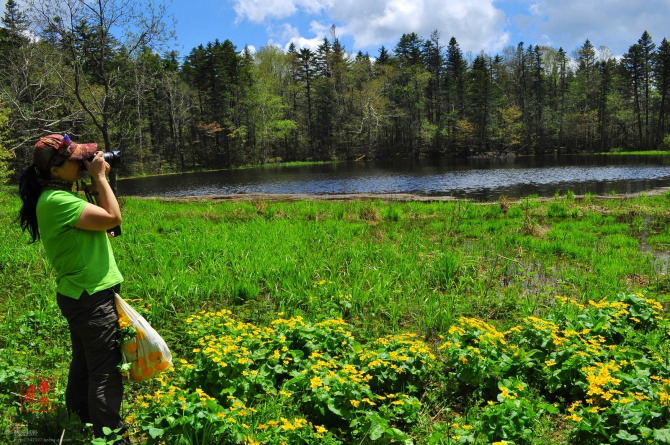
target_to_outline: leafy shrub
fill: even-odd
[[[177,361],[178,370],[161,375],[162,389],[138,400],[139,414],[131,419],[135,427],[151,437],[149,443],[209,443],[218,441],[228,443],[338,443],[342,439],[359,441],[374,437],[384,442],[412,440],[401,428],[416,422],[422,405],[418,398],[435,358],[427,345],[410,334],[383,337],[367,345],[358,344],[344,320],[332,319],[317,323],[306,322],[302,317],[278,318],[265,328],[233,320],[230,310],[202,312],[185,320],[190,327],[189,336],[197,345],[193,362]],[[268,418],[268,412],[259,413],[261,407],[273,406],[272,413],[289,410],[301,414],[293,417]],[[332,428],[339,430],[339,436],[328,431]]]
[[[533,436],[533,426],[541,413],[558,414],[557,408],[523,393],[527,387],[547,400],[565,401],[566,419],[572,422],[571,443],[629,443],[645,440],[657,443],[670,443],[670,430],[665,429],[670,419],[670,367],[661,348],[654,352],[646,336],[665,335],[669,326],[660,303],[638,294],[626,294],[614,299],[590,300],[585,304],[563,297],[556,297],[557,304],[548,318],[527,317],[518,325],[503,333],[481,320],[462,317],[439,348],[451,375],[464,386],[486,398],[491,398],[496,385],[500,392],[497,397],[498,404],[493,403],[483,409],[476,430],[491,440],[507,440],[527,444]]]

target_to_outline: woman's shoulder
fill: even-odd
[[[42,192],[38,200],[37,207],[38,214],[41,210],[52,209],[61,207],[80,206],[82,202],[86,202],[83,198],[73,192],[62,190],[51,190],[47,189]]]
[[[81,200],[84,199],[76,193],[71,191],[61,190],[55,190],[47,189],[42,192],[40,196],[39,201],[70,201]]]

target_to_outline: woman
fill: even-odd
[[[117,267],[106,230],[121,223],[121,212],[117,201],[106,178],[110,168],[95,144],[76,144],[66,135],[51,134],[41,138],[34,146],[32,165],[25,170],[20,179],[19,190],[23,203],[19,216],[22,229],[29,232],[34,242],[41,238],[46,255],[57,274],[57,304],[68,322],[72,345],[72,360],[69,371],[66,393],[67,411],[76,413],[83,422],[93,423],[95,437],[102,437],[102,427],[125,430],[120,414],[123,387],[120,373],[117,367],[121,360],[121,353],[117,343],[118,323],[114,295],[123,279]],[[89,203],[72,191],[73,184],[81,178],[85,168],[90,173],[97,205]]]

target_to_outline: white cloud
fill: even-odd
[[[390,0],[383,2],[372,0],[340,0],[331,12],[336,19],[340,19],[345,24],[339,31],[353,37],[357,47],[367,47],[388,42],[395,42],[404,33],[415,32],[426,39],[435,28],[441,32],[442,39],[447,43],[449,38],[455,36],[464,51],[498,50],[507,43],[508,36],[503,30],[506,15],[494,6],[492,0],[416,0],[411,2],[403,0]]]
[[[494,0],[278,0],[270,2],[259,0],[233,0],[238,21],[246,19],[255,22],[261,22],[290,17],[300,11],[309,14],[323,14],[327,17],[328,25],[318,25],[326,31],[315,32],[316,26],[312,23],[312,32],[316,36],[310,39],[296,34],[286,41],[309,47],[320,44],[323,37],[329,35],[327,28],[332,23],[338,23],[337,32],[338,37],[352,37],[356,49],[376,47],[382,44],[393,46],[403,33],[415,32],[426,39],[435,28],[440,32],[445,45],[452,36],[456,37],[463,51],[497,51],[506,45],[509,39],[508,33],[504,32],[505,20],[505,13],[494,6]]]
[[[527,32],[529,38],[537,38],[544,33],[555,45],[562,46],[568,53],[576,49],[589,39],[594,46],[606,45],[615,53],[622,53],[627,51],[630,45],[635,44],[646,29],[657,44],[665,37],[670,37],[667,21],[670,16],[670,0],[647,0],[643,3],[629,0],[609,0],[605,1],[587,0],[564,0],[560,2],[553,0],[534,0],[534,4],[529,4],[528,11],[532,19],[528,21],[528,16],[515,17],[515,22]]]
[[[301,10],[311,14],[316,14],[329,5],[330,0],[273,0],[269,1],[265,0],[234,0],[233,8],[237,15],[237,20],[247,19],[253,22],[260,23],[270,19],[282,19],[290,16]]]
[[[271,37],[268,43],[287,50],[291,42],[296,46],[298,50],[302,48],[308,48],[314,51],[321,44],[329,31],[327,26],[313,20],[310,25],[310,31],[315,37],[309,38],[301,36],[299,30],[295,27],[288,23],[284,23],[277,25],[272,25],[268,27],[268,35]],[[283,45],[279,42],[287,42]]]
[[[276,40],[281,42],[285,42],[299,35],[299,30],[295,27],[288,23],[283,23],[276,25],[272,24],[267,27],[267,34],[272,40]]]

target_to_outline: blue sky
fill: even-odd
[[[649,0],[642,2],[627,0],[394,0],[233,0],[224,1],[206,0],[175,0],[170,8],[176,19],[177,44],[181,55],[186,55],[194,46],[218,39],[230,39],[240,50],[247,44],[257,49],[267,44],[275,44],[285,49],[291,41],[299,47],[314,47],[331,34],[331,25],[335,25],[335,32],[349,51],[367,51],[375,57],[381,44],[392,50],[402,33],[415,32],[426,39],[435,28],[439,31],[444,45],[454,35],[464,52],[496,54],[506,47],[520,42],[561,46],[570,54],[588,38],[596,48],[604,45],[615,55],[621,55],[638,39],[644,30],[648,30],[657,44],[665,37],[670,38],[670,26],[666,26],[670,15],[670,0]]]
[[[271,43],[285,49],[292,41],[296,46],[315,48],[325,37],[331,37],[331,26],[335,24],[335,32],[350,53],[360,50],[376,57],[381,44],[392,50],[403,33],[415,32],[426,39],[437,28],[445,46],[453,35],[464,52],[496,54],[509,45],[515,46],[519,43],[561,46],[570,54],[588,38],[596,48],[605,45],[614,56],[620,56],[647,30],[658,45],[664,36],[670,39],[670,0],[520,0],[173,0],[169,10],[175,18],[177,42],[169,44],[185,57],[194,46],[212,41],[230,39],[240,51],[246,44],[256,49]]]
[[[174,0],[171,9],[177,21],[176,29],[180,54],[185,55],[196,45],[217,39],[230,39],[240,50],[246,44],[256,48],[271,43],[284,48],[292,41],[299,47],[315,47],[326,36],[331,36],[330,25],[336,25],[335,32],[349,51],[367,51],[375,57],[382,44],[391,50],[403,33],[415,32],[426,39],[434,29],[438,29],[445,45],[451,36],[455,36],[464,52],[496,54],[509,45],[515,45],[521,42],[561,46],[570,54],[588,38],[596,48],[604,45],[615,55],[621,55],[638,39],[644,30],[648,30],[657,44],[665,37],[670,38],[670,0],[647,0],[643,2],[632,0],[320,0],[232,0],[225,1],[205,0]]]

